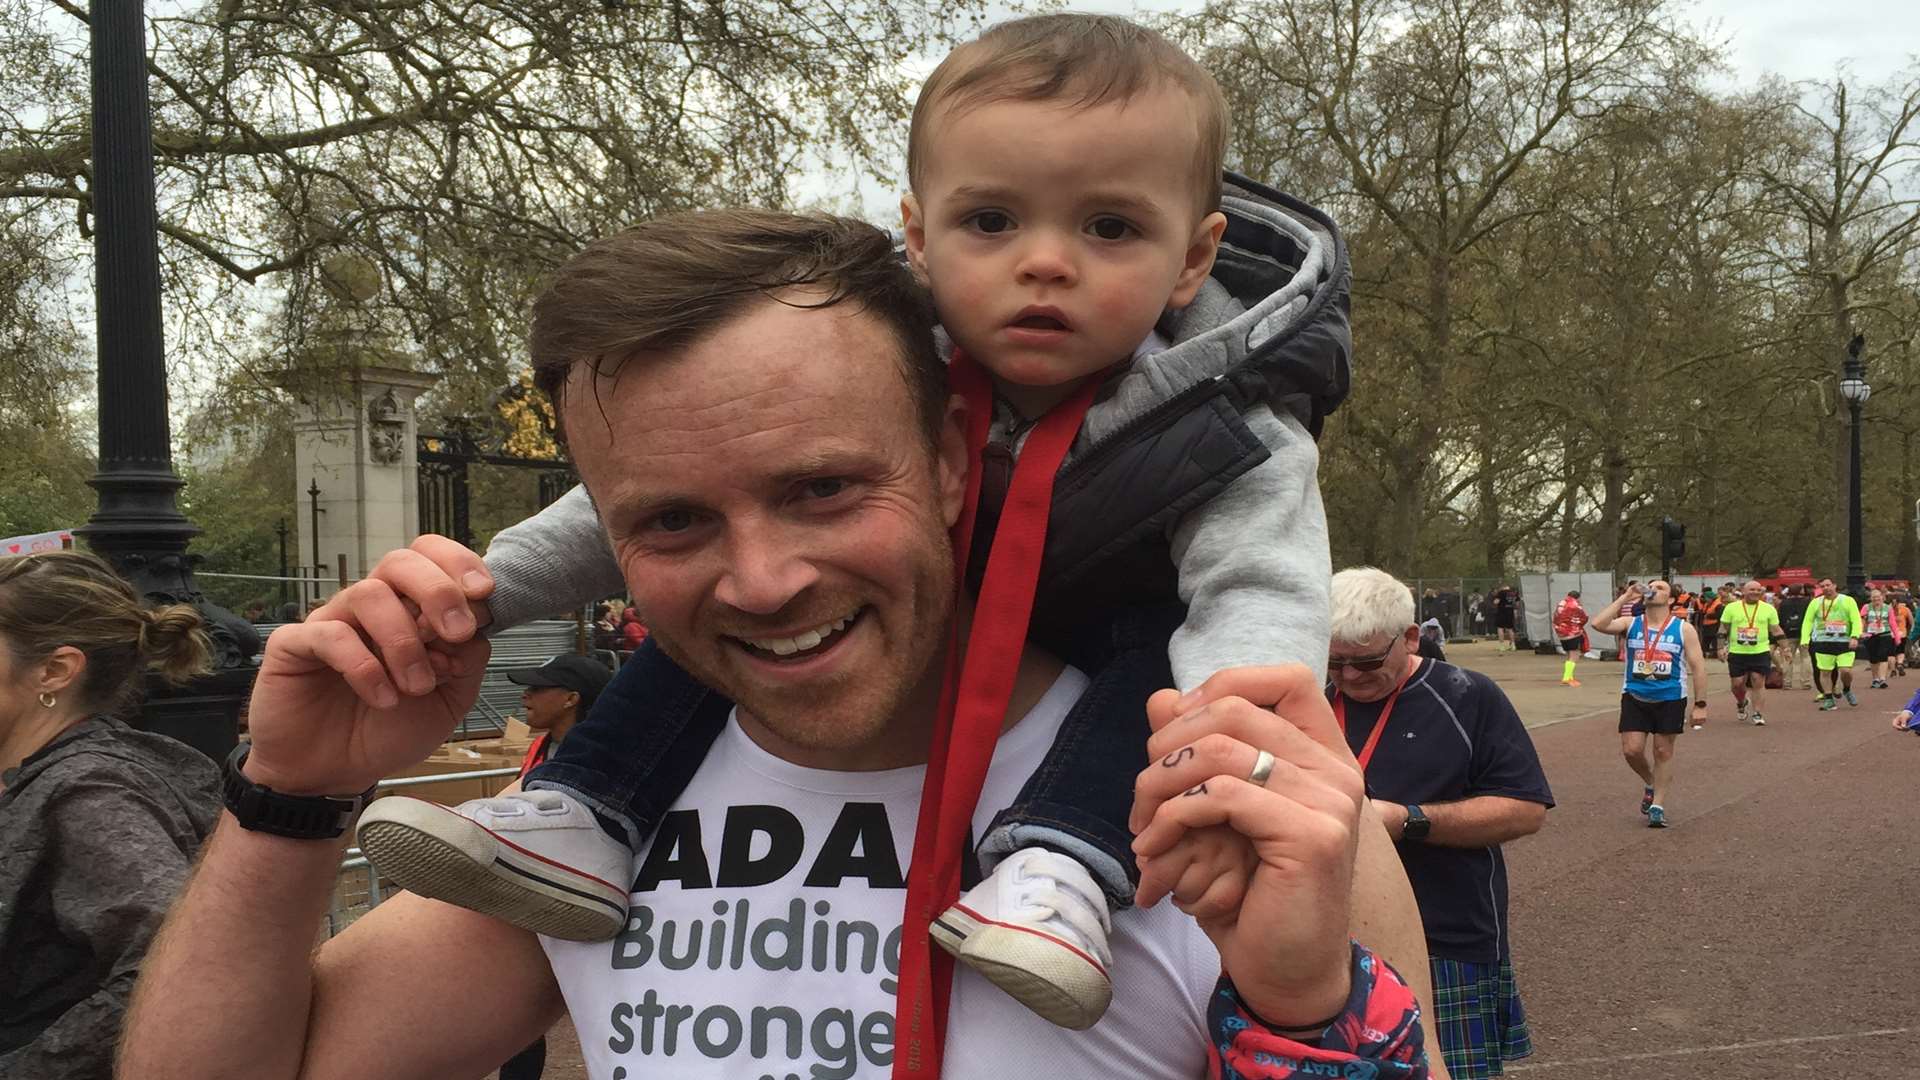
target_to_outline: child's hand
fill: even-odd
[[[1136,893],[1136,904],[1149,908],[1170,894],[1176,907],[1206,926],[1209,920],[1236,916],[1259,860],[1250,842],[1228,826],[1211,826],[1188,831],[1169,850],[1150,857],[1138,857],[1142,877]]]

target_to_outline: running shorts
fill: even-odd
[[[1584,635],[1559,639],[1563,650],[1570,656],[1576,656],[1585,651],[1586,645]]]
[[[1763,652],[1754,654],[1730,653],[1727,660],[1729,676],[1737,678],[1747,674],[1756,674],[1764,677],[1772,672],[1772,666],[1770,654]]]
[[[1679,735],[1685,728],[1687,702],[1683,699],[1664,701],[1646,701],[1623,691],[1619,732],[1640,732],[1656,734]]]
[[[1895,645],[1891,634],[1871,635],[1864,638],[1862,642],[1869,663],[1878,663],[1887,661],[1892,657],[1895,651]]]
[[[1856,658],[1855,653],[1843,642],[1812,642],[1810,647],[1816,669],[1823,671],[1853,668]]]

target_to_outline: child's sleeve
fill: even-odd
[[[1298,421],[1261,405],[1247,413],[1248,426],[1270,450],[1272,456],[1176,523],[1171,552],[1178,571],[1178,593],[1187,608],[1186,620],[1173,636],[1168,651],[1177,688],[1188,691],[1223,668],[1298,662],[1324,678],[1330,620],[1330,558],[1326,519],[1317,480],[1318,449]]]
[[[492,621],[489,629],[495,631],[543,617],[574,610],[579,606],[625,590],[626,586],[585,488],[579,484],[537,514],[496,534],[483,558],[496,583],[490,602]]]

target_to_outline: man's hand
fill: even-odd
[[[1708,705],[1697,702],[1691,706],[1691,718],[1693,723],[1697,725],[1703,725],[1707,718],[1708,714]]]
[[[1375,798],[1370,800],[1377,814],[1383,823],[1390,839],[1397,841],[1403,837],[1409,816],[1405,805]]]
[[[479,622],[473,603],[492,592],[493,582],[477,554],[447,538],[428,535],[384,557],[369,577],[341,591],[301,623],[284,626],[270,635],[249,710],[252,747],[244,770],[254,781],[291,794],[353,795],[397,770],[421,761],[449,734],[475,702],[491,647],[475,635]]]
[[[1354,856],[1365,786],[1317,682],[1305,666],[1223,671],[1188,699],[1185,713],[1175,691],[1161,691],[1148,703],[1151,763],[1139,776],[1131,822],[1142,873],[1137,902],[1149,907],[1171,893],[1177,906],[1192,914],[1220,951],[1224,968],[1251,1009],[1276,1024],[1309,1024],[1341,1011],[1350,988],[1349,927]],[[1194,870],[1194,845],[1222,841],[1222,829],[1243,849],[1244,875]],[[1265,785],[1249,781],[1263,750],[1274,757]],[[1206,866],[1231,861],[1221,856]]]
[[[1858,651],[1859,639],[1856,637],[1850,637],[1848,641],[1848,651],[1853,652]]]
[[[1896,730],[1905,730],[1911,725],[1915,714],[1909,710],[1902,710],[1894,717],[1892,725]]]

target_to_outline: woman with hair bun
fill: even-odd
[[[109,1080],[118,1035],[142,958],[220,810],[219,774],[211,760],[178,741],[131,729],[115,716],[132,704],[147,672],[177,685],[208,669],[209,643],[196,610],[186,604],[149,609],[107,563],[89,553],[62,551],[0,559],[0,1076],[55,1080]]]

